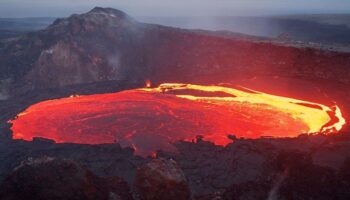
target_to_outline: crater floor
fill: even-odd
[[[117,142],[124,146],[132,146],[138,155],[147,155],[159,149],[170,151],[176,150],[171,143],[180,140],[192,141],[198,134],[220,146],[231,142],[227,135],[234,135],[238,137],[255,138],[264,136],[283,137],[294,137],[302,133],[326,132],[326,133],[339,131],[346,122],[337,106],[331,107],[316,103],[268,94],[241,87],[208,86],[176,83],[165,83],[156,88],[144,88],[114,93],[80,96],[44,101],[31,106],[11,121],[14,139],[32,140],[34,136],[52,139],[59,143],[67,142],[71,143],[94,144],[112,143]]]

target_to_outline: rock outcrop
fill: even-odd
[[[161,159],[156,159],[138,169],[137,172],[134,185],[140,194],[143,200],[190,200],[190,191],[184,174],[174,160],[169,160],[159,158]]]
[[[104,200],[118,199],[123,200],[131,200],[132,197],[126,182],[119,178],[102,179],[73,161],[52,158],[50,157],[42,157],[37,159],[29,159],[21,163],[5,180],[0,187],[0,199],[7,200],[19,200],[26,199],[45,200],[49,199],[56,200],[93,200],[97,199]]]
[[[34,142],[16,141],[0,142],[0,182],[3,182],[2,191],[13,191],[14,185],[5,189],[16,174],[12,170],[22,163],[21,162],[29,157],[40,158],[45,155],[52,157],[63,158],[76,161],[72,163],[73,169],[87,169],[93,173],[93,181],[98,180],[110,191],[128,191],[123,189],[119,190],[112,188],[118,184],[108,181],[116,177],[121,177],[128,182],[130,187],[134,186],[134,191],[139,191],[139,197],[144,199],[157,198],[165,199],[173,198],[176,193],[176,199],[188,197],[190,192],[194,199],[202,200],[207,199],[266,199],[271,196],[277,199],[304,199],[309,196],[316,198],[341,199],[350,197],[348,190],[350,184],[349,173],[350,169],[349,158],[350,152],[349,133],[344,133],[340,135],[328,136],[301,136],[297,138],[288,138],[282,139],[266,138],[253,140],[239,139],[225,147],[215,145],[202,138],[196,142],[181,142],[174,144],[179,151],[174,153],[158,152],[156,156],[161,159],[142,158],[134,155],[130,148],[120,148],[118,144],[98,145],[56,144],[49,141],[41,140]],[[60,168],[67,161],[61,162],[60,160],[43,162],[43,164],[34,159],[28,163],[24,162],[19,169],[30,169],[35,172],[38,168],[31,167],[30,163],[38,163],[43,166],[51,166],[42,170],[49,177],[55,180],[57,173],[51,174],[51,170],[61,170],[63,175],[64,170]],[[33,175],[24,175],[26,184],[31,184]],[[74,167],[78,161],[83,167]],[[61,163],[53,166],[52,162]]]

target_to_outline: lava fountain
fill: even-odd
[[[232,141],[226,136],[232,134],[239,137],[256,138],[264,136],[281,137],[294,137],[302,133],[331,133],[338,132],[346,122],[338,106],[329,107],[321,104],[268,94],[240,87],[207,86],[201,85],[174,83],[165,83],[156,88],[146,88],[124,91],[116,93],[81,96],[73,96],[66,98],[44,101],[31,106],[11,121],[14,139],[31,140],[35,137],[50,138],[60,143],[67,142],[72,143],[97,144],[118,142],[124,146],[133,146],[138,154],[145,155],[160,149],[167,150],[173,150],[172,142],[183,140],[191,140],[201,134],[205,139],[219,145],[225,145]]]

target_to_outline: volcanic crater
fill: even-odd
[[[339,107],[335,104],[332,108],[321,104],[268,94],[240,87],[238,89],[221,86],[209,86],[175,83],[165,83],[156,88],[148,88],[129,90],[116,93],[81,96],[73,96],[66,98],[45,101],[31,106],[23,112],[19,114],[15,120],[11,121],[14,139],[20,139],[31,140],[35,137],[49,138],[61,143],[101,144],[117,142],[125,146],[132,146],[138,154],[146,156],[158,150],[170,151],[174,149],[170,144],[180,140],[192,141],[199,135],[218,145],[226,145],[233,141],[229,139],[230,133],[236,137],[257,138],[265,136],[278,137],[295,137],[302,133],[335,133],[341,130],[345,122]]]
[[[276,184],[270,177],[278,177],[286,171],[306,167],[311,171],[320,170],[326,177],[331,168],[337,176],[341,166],[345,166],[350,150],[348,118],[350,111],[350,53],[336,50],[326,51],[291,42],[277,42],[273,39],[244,36],[234,33],[187,30],[138,22],[123,12],[113,9],[96,8],[87,13],[58,20],[46,29],[3,43],[0,49],[0,78],[7,95],[0,103],[0,131],[0,157],[5,163],[0,169],[0,181],[25,158],[45,155],[68,158],[81,162],[97,174],[108,177],[118,175],[132,183],[138,167],[148,162],[146,157],[161,149],[170,153],[157,152],[155,157],[164,157],[176,160],[188,180],[191,190],[195,196],[224,190],[229,193],[259,185],[265,198]],[[298,158],[296,165],[291,165],[289,159]],[[347,182],[338,181],[344,189]],[[135,156],[133,150],[144,157]]]

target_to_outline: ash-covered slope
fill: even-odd
[[[37,86],[52,87],[90,82],[94,82],[102,80],[119,79],[121,73],[118,68],[120,65],[119,56],[122,57],[124,52],[118,52],[118,49],[123,49],[126,53],[133,42],[131,39],[135,37],[136,31],[132,34],[133,28],[137,28],[136,22],[124,13],[119,10],[96,8],[91,11],[82,15],[73,15],[66,19],[58,19],[50,26],[45,30],[30,34],[8,44],[2,49],[0,65],[3,73],[1,78],[11,78],[16,82],[29,83]],[[136,65],[132,60],[129,65]]]
[[[229,34],[225,35],[203,31],[194,31],[140,23],[134,20],[126,14],[118,10],[106,8],[96,8],[87,13],[57,20],[45,30],[29,34],[0,46],[0,80],[8,86],[18,85],[30,88],[52,88],[80,84],[113,80],[143,81],[148,78],[155,82],[170,81],[201,82],[212,83],[222,82],[244,76],[282,76],[312,79],[322,79],[340,82],[349,83],[350,71],[349,53],[329,52],[308,48],[301,48],[289,46],[282,46],[271,42]]]

